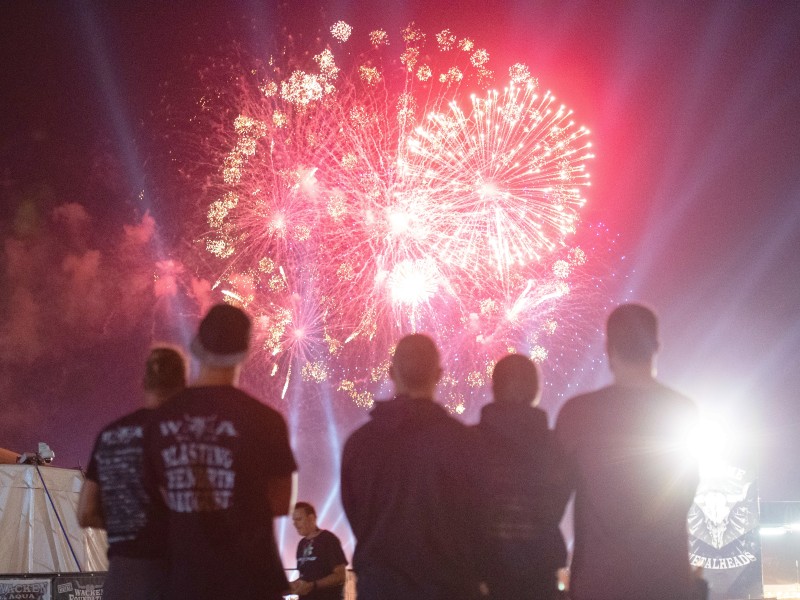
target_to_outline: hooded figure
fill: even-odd
[[[540,397],[539,373],[535,364],[526,357],[512,353],[501,359],[495,367],[492,378],[494,402],[483,407],[480,424],[476,426],[483,484],[483,540],[480,546],[486,551],[482,561],[488,587],[492,598],[548,599],[557,596],[557,570],[566,564],[566,547],[558,526],[569,495],[559,467],[557,450],[544,411],[535,407]]]
[[[433,400],[435,389],[442,373],[438,351],[432,339],[415,333],[400,340],[393,357],[390,375],[395,385],[395,396],[389,400],[377,402],[368,422],[353,433],[344,447],[341,472],[342,503],[357,541],[353,559],[359,600],[444,600],[473,598],[479,595],[479,566],[475,559],[475,507],[473,498],[476,486],[472,476],[475,461],[470,457],[469,430]]]

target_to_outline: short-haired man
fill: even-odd
[[[273,534],[273,518],[288,514],[293,504],[295,461],[290,447],[286,423],[280,414],[236,387],[240,367],[247,355],[250,338],[250,320],[244,312],[233,306],[222,304],[212,307],[200,324],[198,332],[191,345],[191,351],[200,364],[199,374],[193,385],[158,409],[147,435],[147,471],[152,495],[161,494],[168,510],[170,572],[167,598],[171,600],[216,600],[220,598],[235,598],[239,600],[278,600],[289,588]]]
[[[426,335],[414,334],[400,339],[392,359],[390,375],[395,387],[395,398],[376,403],[369,421],[350,436],[344,448],[341,473],[342,502],[357,542],[353,558],[359,600],[443,600],[472,598],[478,593],[480,578],[475,552],[475,486],[471,472],[473,466],[467,428],[453,418],[434,401],[435,388],[442,375],[439,354],[434,342]]]
[[[600,390],[571,399],[561,408],[556,427],[556,436],[566,455],[568,476],[575,493],[574,519],[575,541],[570,580],[570,595],[575,600],[678,600],[692,597],[693,584],[688,555],[687,517],[698,483],[698,464],[687,456],[681,442],[696,419],[696,408],[690,400],[655,380],[655,356],[659,346],[656,316],[649,308],[636,304],[624,304],[612,311],[607,323],[607,354],[615,383]]]
[[[79,499],[77,515],[81,527],[99,527],[107,530],[109,567],[103,590],[103,598],[133,600],[139,598],[146,600],[162,597],[166,576],[166,522],[162,514],[148,498],[142,478],[144,447],[144,432],[156,408],[183,389],[186,383],[186,365],[182,352],[169,346],[158,346],[151,349],[146,362],[143,381],[144,407],[107,425],[97,436]]]
[[[541,396],[540,373],[535,363],[523,355],[510,354],[497,361],[492,374],[493,403],[483,406],[480,423],[476,426],[480,455],[479,461],[484,499],[485,531],[480,547],[485,551],[483,561],[491,599],[513,599],[549,600],[558,596],[556,571],[566,565],[567,552],[559,525],[569,494],[561,473],[554,437],[548,427],[547,414],[536,406]]]
[[[299,578],[292,582],[291,592],[309,600],[339,600],[343,598],[347,562],[339,538],[330,531],[318,528],[316,509],[309,502],[297,502],[292,515],[293,523],[297,531],[302,537],[298,544],[296,557]]]

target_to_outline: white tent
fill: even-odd
[[[107,544],[104,530],[82,529],[77,522],[76,512],[83,476],[79,470],[64,469],[47,466],[38,467],[27,465],[0,465],[0,566],[0,574],[10,574],[105,571],[108,565],[106,554]]]

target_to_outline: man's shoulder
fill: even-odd
[[[572,397],[565,402],[559,411],[557,421],[561,422],[565,420],[584,413],[589,412],[598,406],[607,402],[614,397],[613,386],[606,386],[606,387]]]
[[[695,401],[680,392],[660,382],[656,382],[661,395],[664,400],[679,405],[683,405],[687,407],[696,407]]]
[[[377,402],[368,420],[350,434],[348,441],[353,440],[357,442],[368,439],[374,436],[383,436],[389,431],[408,426],[415,430],[426,429],[432,429],[465,433],[470,429],[457,419],[450,415],[445,408],[433,400],[403,399],[391,399]]]
[[[654,410],[660,410],[665,409],[670,411],[693,412],[697,410],[695,402],[691,399],[683,394],[657,380],[653,380],[652,385],[641,389],[635,388],[633,391],[621,389],[615,393],[621,396],[626,395],[648,402],[652,406]]]
[[[110,422],[103,427],[101,431],[107,431],[131,425],[134,425],[147,422],[152,418],[153,410],[145,408],[140,408],[121,416]]]
[[[319,536],[322,547],[325,548],[324,552],[328,555],[328,559],[333,563],[331,566],[346,565],[348,564],[340,539],[332,531],[322,529]]]
[[[278,411],[257,399],[242,389],[232,386],[188,387],[157,409],[159,416],[173,414],[193,413],[199,411],[203,412],[211,408],[222,414],[238,411],[242,411],[249,415],[254,415],[283,421],[283,417]]]
[[[341,545],[340,539],[332,532],[330,530],[322,529],[319,534],[319,537],[323,539],[326,543],[330,543],[338,545]]]
[[[416,440],[424,445],[433,441],[451,443],[473,439],[471,429],[447,413],[446,408],[431,400],[420,401],[416,408],[421,410],[414,410],[395,399],[377,402],[370,419],[352,432],[344,445],[343,461],[347,462],[350,456],[362,456],[373,448],[382,448],[391,440],[412,443]]]
[[[681,415],[681,418],[691,418],[696,416],[697,410],[695,403],[688,397],[661,383],[654,380],[651,385],[629,387],[613,384],[597,390],[579,395],[567,400],[559,412],[556,424],[557,436],[563,438],[570,431],[577,435],[579,430],[594,429],[599,421],[606,420],[615,415],[626,415],[632,412],[637,413]]]
[[[142,437],[141,433],[151,420],[153,415],[153,410],[145,408],[141,408],[124,415],[105,425],[99,432],[97,436],[95,446],[98,446],[111,439],[118,443],[120,440],[120,434],[127,431],[126,439],[131,438]]]
[[[211,400],[220,400],[243,401],[252,400],[258,402],[252,396],[240,388],[230,385],[212,385],[206,386],[201,385],[197,386],[191,386],[186,388],[174,396],[167,402],[162,405],[162,408],[168,408],[194,402],[201,402]]]
[[[346,459],[351,452],[359,452],[361,447],[375,443],[373,440],[378,440],[381,436],[379,432],[382,428],[380,424],[376,424],[374,421],[370,420],[358,427],[350,433],[345,442],[343,449],[343,459]]]
[[[369,444],[373,438],[381,438],[386,434],[385,432],[397,426],[401,419],[397,415],[403,410],[398,404],[395,399],[377,400],[371,409],[368,419],[350,433],[345,444],[345,450],[349,447],[365,444]],[[388,414],[389,418],[384,417]]]
[[[146,430],[148,453],[157,454],[161,446],[178,439],[192,439],[196,441],[209,435],[215,438],[221,434],[246,440],[248,444],[256,444],[272,448],[288,448],[288,428],[284,417],[277,411],[265,405],[245,392],[232,387],[225,389],[200,388],[188,388],[159,407]]]
[[[653,381],[650,385],[638,387],[628,387],[614,384],[589,392],[575,396],[566,401],[561,410],[567,413],[584,410],[589,410],[595,407],[601,408],[616,401],[626,401],[632,398],[640,398],[657,402],[668,403],[690,407],[695,406],[694,401],[670,387],[658,381]]]

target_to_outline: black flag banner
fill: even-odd
[[[694,502],[689,512],[688,519],[690,538],[690,559],[693,566],[702,568],[704,578],[710,583],[710,599],[762,597],[762,565],[759,526],[758,494],[755,470],[734,465],[721,460],[703,464],[701,471],[701,479]]]

